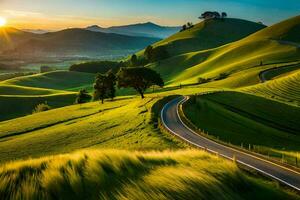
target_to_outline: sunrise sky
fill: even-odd
[[[197,18],[203,11],[209,10],[226,11],[230,17],[234,17],[246,19],[254,21],[261,21],[266,24],[269,25],[290,17],[300,14],[300,0],[212,0],[118,0],[0,0],[0,16],[7,19],[8,26],[25,29],[41,29],[54,30],[72,27],[87,27],[85,26],[96,24],[104,27],[150,21],[156,23],[163,25],[180,25],[188,21],[197,22]]]

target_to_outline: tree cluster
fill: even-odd
[[[200,19],[223,19],[227,17],[228,16],[226,12],[224,12],[220,13],[216,11],[207,11],[202,14],[201,15],[199,18]]]
[[[181,30],[180,31],[180,32],[193,28],[194,26],[192,22],[189,22],[183,25]]]

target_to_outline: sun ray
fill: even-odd
[[[0,27],[5,26],[7,22],[5,18],[1,17],[0,18]]]

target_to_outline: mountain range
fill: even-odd
[[[148,45],[158,41],[160,39],[151,37],[131,36],[112,33],[108,33],[96,32],[78,28],[70,29],[66,29],[61,31],[45,33],[46,34],[39,34],[26,32],[13,28],[2,28],[0,31],[0,54],[3,56],[14,56],[19,58],[26,57],[79,57],[97,57],[110,55],[115,56],[123,56],[141,49]]]
[[[86,28],[86,30],[94,31],[96,32],[113,33],[126,35],[133,36],[142,36],[146,37],[163,38],[169,37],[180,30],[180,27],[176,26],[173,27],[163,26],[158,25],[151,22],[146,22],[148,23],[142,23],[129,25],[119,26],[114,26],[106,28],[101,27],[97,25],[93,25]]]

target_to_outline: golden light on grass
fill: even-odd
[[[5,26],[7,22],[6,19],[0,16],[0,27]]]

